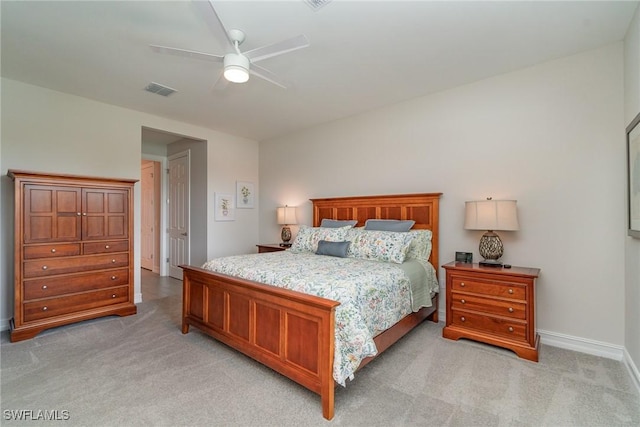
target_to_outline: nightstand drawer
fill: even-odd
[[[526,286],[521,284],[516,283],[500,282],[475,278],[471,279],[464,276],[452,276],[452,292],[464,292],[473,293],[491,296],[495,296],[525,301],[526,299]]]
[[[465,311],[452,310],[452,315],[451,324],[453,325],[499,335],[515,340],[527,341],[526,331],[527,327],[526,323],[523,323],[486,315],[470,313]]]
[[[494,314],[506,317],[525,320],[526,318],[526,304],[500,299],[485,298],[466,294],[457,293],[453,292],[451,304],[453,309],[462,310],[468,310],[477,311],[490,314]]]

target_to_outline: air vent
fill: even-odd
[[[177,91],[176,90],[160,84],[153,82],[146,86],[145,89],[146,91],[167,97]]]
[[[327,4],[331,2],[331,0],[304,0],[312,9],[316,11],[318,10]]]

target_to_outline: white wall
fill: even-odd
[[[500,233],[505,244],[504,262],[542,269],[537,286],[537,326],[540,330],[610,346],[620,354],[624,341],[624,262],[625,180],[625,164],[623,110],[623,45],[619,43],[377,110],[261,143],[260,150],[261,214],[260,241],[278,241],[279,228],[275,223],[275,207],[284,203],[301,206],[298,213],[302,223],[311,224],[311,207],[308,198],[334,196],[426,192],[443,192],[441,208],[441,263],[452,260],[456,251],[472,251],[479,260],[477,246],[482,233],[463,230],[464,200],[517,198],[521,231]]]
[[[636,378],[640,381],[640,257],[640,240],[627,237],[625,243],[626,256],[625,271],[625,346],[630,364],[635,373]],[[640,7],[638,7],[625,39],[624,47],[625,65],[624,71],[625,103],[624,115],[625,119],[625,125],[629,124],[640,111]]]
[[[1,133],[2,157],[0,161],[2,204],[0,227],[3,231],[0,252],[4,254],[0,282],[0,328],[7,329],[8,320],[13,314],[13,222],[12,181],[5,176],[8,169],[21,169],[46,172],[140,179],[141,135],[143,126],[207,141],[207,158],[209,165],[206,175],[208,192],[205,211],[200,214],[208,218],[207,237],[207,257],[214,253],[256,250],[258,209],[244,210],[243,215],[237,215],[234,223],[213,223],[213,191],[235,192],[235,179],[253,181],[258,189],[258,144],[254,141],[221,133],[208,129],[93,101],[2,78],[1,83]],[[137,183],[135,194],[135,228],[136,266],[139,267],[140,205],[140,189]],[[140,275],[136,267],[135,293],[140,295]],[[232,228],[233,239],[224,240],[218,237],[227,235]],[[206,258],[199,253],[198,258]]]

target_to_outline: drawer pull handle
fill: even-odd
[[[463,322],[467,321],[466,320],[466,319],[463,315],[461,318],[462,323]]]
[[[467,302],[463,299],[459,302],[461,302],[461,304],[465,304]]]
[[[105,245],[105,249],[109,249],[111,247],[109,245]]]
[[[47,311],[48,309],[47,305],[46,307],[45,305],[42,309],[43,311]]]
[[[112,263],[116,263],[116,260],[114,259],[112,259]]]
[[[509,289],[508,292],[509,294],[513,294],[514,293],[513,289]]]
[[[82,214],[79,212],[77,212],[77,216],[80,216]]]
[[[51,251],[51,253],[56,253],[56,249],[54,248],[52,248]]]
[[[513,332],[514,330],[514,328],[512,327],[510,327],[508,328],[509,332]]]
[[[112,298],[116,298],[116,294],[112,294]]]
[[[511,307],[509,307],[508,310],[510,313],[513,313],[514,309]]]
[[[48,267],[45,265],[43,267],[42,265],[42,270],[47,270]]]
[[[461,282],[460,285],[461,287],[465,287],[465,283],[463,282]]]
[[[43,285],[42,288],[44,290],[45,290],[49,287],[47,285]]]
[[[115,276],[111,276],[111,280],[116,280],[117,277]]]

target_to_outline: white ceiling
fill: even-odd
[[[226,54],[221,33],[210,28],[205,17],[192,1],[89,1],[1,2],[1,72],[4,77],[261,141],[330,121],[622,40],[638,3],[629,1],[520,1],[502,2],[480,1],[349,1],[335,0],[315,12],[302,0],[281,1],[223,1],[213,3],[227,29],[239,28],[248,35],[241,49],[245,51],[305,33],[311,44],[308,48],[265,60],[259,63],[292,85],[285,90],[254,77],[244,84],[229,84],[224,91],[211,90],[221,69],[219,64],[151,52],[150,43],[218,54]],[[168,99],[142,90],[153,81],[179,90]]]

